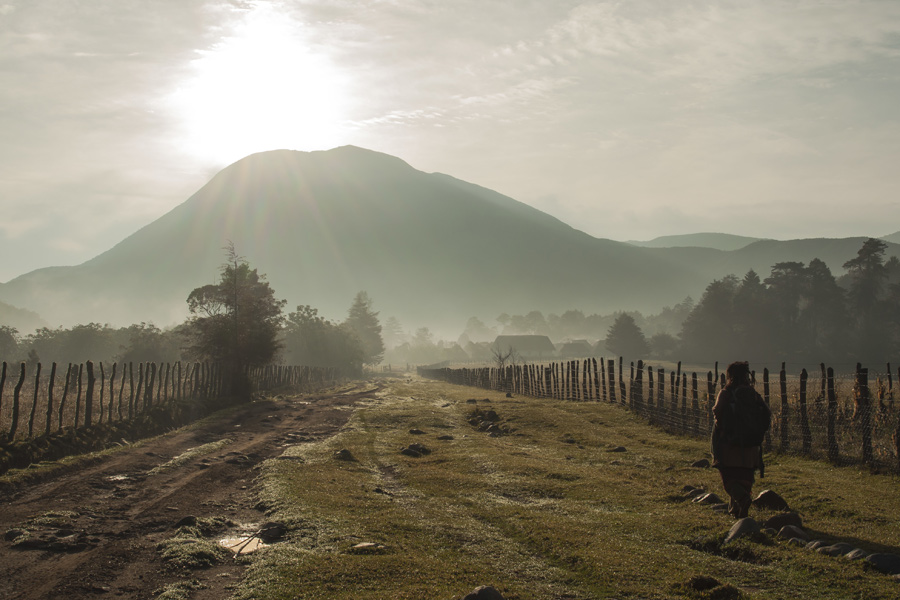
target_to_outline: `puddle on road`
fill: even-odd
[[[244,536],[246,537],[231,537],[218,540],[219,545],[239,555],[248,554],[268,545],[258,538]]]

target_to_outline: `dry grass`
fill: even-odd
[[[392,384],[380,399],[359,409],[339,436],[319,443],[296,446],[286,451],[294,460],[269,460],[262,469],[260,496],[274,518],[290,524],[289,540],[258,552],[236,598],[457,598],[479,585],[495,585],[508,599],[709,597],[689,586],[692,576],[714,577],[727,597],[772,598],[896,598],[898,584],[858,563],[828,557],[764,538],[723,549],[720,541],[732,523],[730,518],[680,498],[683,485],[702,486],[722,494],[716,471],[688,466],[707,454],[705,441],[668,436],[620,408],[602,404],[514,398],[480,390],[418,380]],[[763,486],[780,492],[804,517],[807,527],[822,537],[844,539],[871,551],[898,552],[900,501],[896,479],[791,457],[772,457]],[[494,438],[467,422],[475,406],[466,400],[478,397],[478,408],[495,410],[508,433]],[[401,448],[417,442],[433,451],[420,459],[400,455]],[[371,541],[384,547],[364,554],[353,550],[353,545]],[[355,460],[339,460],[333,455],[344,448]],[[621,445],[626,452],[610,452]]]

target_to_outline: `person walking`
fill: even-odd
[[[771,422],[771,411],[759,394],[752,386],[749,364],[745,362],[733,362],[726,368],[726,385],[719,393],[713,408],[714,422],[711,442],[713,458],[713,466],[719,470],[724,488],[730,498],[728,512],[736,518],[743,518],[748,516],[756,470],[760,470],[760,477],[764,476],[764,466],[762,454],[762,442]]]

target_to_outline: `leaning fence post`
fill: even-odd
[[[24,361],[20,365],[20,377],[14,389],[13,403],[11,420],[11,424],[8,437],[10,441],[14,441],[15,434],[18,426],[20,403],[20,393],[26,377],[26,365]]]
[[[63,393],[58,410],[58,431],[61,431],[63,427],[64,410],[69,390],[71,376],[72,374],[72,363],[68,363]]]
[[[615,372],[615,360],[611,358],[608,362],[609,393],[609,400],[612,404],[616,402],[616,395]]]
[[[76,406],[74,424],[74,428],[77,429],[79,425],[80,415],[81,411],[82,391],[83,374],[84,364],[79,362],[77,377],[77,383]]]

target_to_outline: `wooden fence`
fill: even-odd
[[[893,379],[890,363],[884,372],[871,373],[859,364],[854,373],[837,375],[822,363],[819,372],[811,374],[805,369],[789,378],[783,362],[779,373],[753,373],[754,384],[772,410],[773,424],[766,441],[766,449],[824,458],[836,463],[861,461],[873,467],[900,471],[900,409],[894,401]],[[712,407],[718,391],[725,385],[725,374],[715,369],[704,374],[682,372],[680,364],[668,373],[639,361],[631,364],[627,376],[621,356],[618,361],[593,358],[552,363],[515,365],[502,368],[419,368],[420,375],[457,384],[530,396],[580,401],[599,401],[623,405],[673,433],[708,437],[713,427]]]
[[[206,363],[115,363],[108,365],[89,361],[79,364],[69,363],[63,373],[54,362],[47,373],[39,362],[29,372],[25,362],[11,367],[4,361],[0,367],[0,440],[29,439],[71,427],[78,429],[96,424],[130,421],[154,407],[183,402],[198,402],[230,396],[231,378],[222,365]],[[270,365],[249,370],[251,391],[264,391],[288,385],[303,389],[314,389],[327,386],[336,379],[336,370],[310,367]]]

